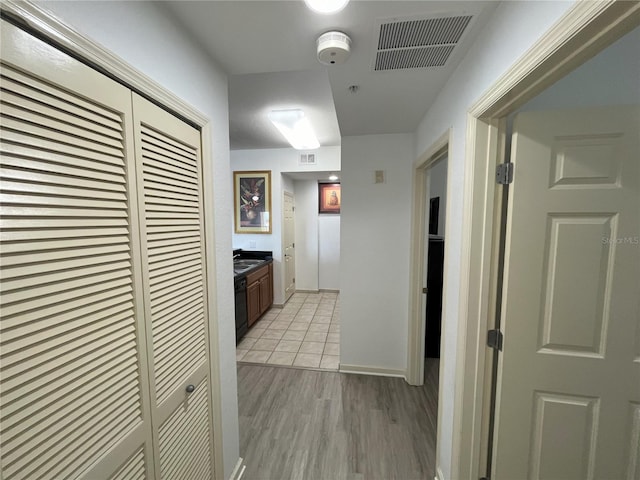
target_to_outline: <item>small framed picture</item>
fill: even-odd
[[[318,183],[319,197],[319,214],[340,214],[341,202],[341,187],[340,183]]]
[[[234,215],[235,233],[270,234],[271,230],[270,213],[271,215],[271,171],[234,171]]]

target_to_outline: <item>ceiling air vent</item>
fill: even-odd
[[[456,16],[452,17],[428,18],[389,22],[380,24],[374,70],[378,71],[435,67],[444,66],[456,46],[462,37],[473,16]]]

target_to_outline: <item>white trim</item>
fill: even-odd
[[[22,19],[28,26],[56,44],[96,67],[108,72],[125,84],[182,117],[201,127],[203,179],[212,178],[211,126],[210,119],[156,82],[111,52],[74,29],[65,24],[43,8],[26,0],[2,0],[2,10]],[[211,222],[205,222],[205,248],[208,289],[207,300],[209,307],[209,346],[213,367],[211,371],[211,409],[213,434],[214,478],[224,479],[224,460],[223,451],[220,370],[220,360],[214,353],[219,352],[218,319],[217,310],[213,307],[217,305],[216,292],[216,275],[214,225],[215,210],[212,189],[208,188],[203,191],[204,206],[205,216]]]
[[[436,467],[436,474],[434,478],[434,480],[444,480],[444,476],[440,467]]]
[[[340,290],[338,289],[319,289],[318,292],[321,293],[335,293],[339,294],[340,292]]]
[[[426,229],[425,221],[426,211],[426,197],[427,193],[425,185],[428,170],[433,163],[442,157],[451,144],[452,131],[448,128],[416,162],[413,174],[413,191],[412,218],[417,220],[412,223],[410,259],[410,282],[411,288],[409,294],[409,331],[407,341],[407,367],[405,375],[408,383],[415,386],[424,384],[424,349],[425,327],[422,309],[422,290],[425,276],[424,267],[424,240]],[[445,209],[445,239],[449,213],[451,209],[446,204]],[[446,298],[446,278],[443,278],[443,298]],[[445,266],[447,263],[447,249],[445,243]],[[444,323],[446,318],[444,310],[442,317]],[[451,197],[447,194],[447,203]],[[449,182],[447,175],[447,185]]]
[[[285,197],[290,196],[294,205],[294,246],[295,244],[295,194],[284,189],[282,191],[281,206],[282,204],[281,213],[281,241],[282,263],[282,289],[284,301],[282,305],[286,304],[291,297],[286,298],[286,292],[287,286],[285,258],[286,246],[286,242],[284,230],[285,230]],[[294,269],[294,290],[291,296],[296,293],[295,286],[295,278],[296,274]],[[295,262],[295,246],[294,248],[294,264]]]
[[[239,457],[233,470],[230,475],[229,480],[240,480],[246,468],[247,467],[243,465],[243,458]]]
[[[212,363],[210,372],[212,401],[211,410],[213,426],[214,466],[214,478],[224,478],[224,459],[222,426],[223,422],[221,382],[221,374],[220,370],[221,360],[217,354],[220,350],[218,311],[215,307],[218,303],[216,296],[217,291],[216,266],[215,218],[216,214],[214,197],[212,188],[204,188],[208,179],[214,178],[211,145],[211,125],[209,121],[202,127],[201,136],[203,170],[202,174],[203,184],[203,197],[205,225],[205,239],[206,267],[208,287],[207,298],[209,317],[209,357]]]
[[[555,25],[482,95],[469,111],[466,138],[464,201],[460,293],[456,378],[451,478],[478,478],[480,474],[482,444],[486,434],[483,424],[486,413],[486,390],[489,380],[486,362],[487,351],[485,333],[492,306],[493,285],[496,280],[494,239],[498,218],[495,204],[498,198],[494,182],[494,168],[501,154],[501,119],[626,33],[640,24],[640,3],[609,0],[602,0],[597,2],[584,1],[576,2]]]
[[[302,293],[315,294],[320,293],[320,290],[316,289],[315,290],[311,289],[312,290],[306,289],[295,289],[297,290],[293,293]]]
[[[403,370],[390,369],[379,367],[362,366],[358,365],[343,364],[341,363],[339,367],[339,373],[360,374],[378,376],[390,377],[394,377],[405,378],[405,371]]]

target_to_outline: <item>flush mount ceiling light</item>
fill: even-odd
[[[349,0],[304,0],[308,8],[317,13],[324,14],[331,14],[336,13],[340,11],[348,4]]]
[[[290,109],[286,110],[273,110],[269,112],[268,118],[294,148],[300,150],[309,150],[318,148],[320,145],[309,121],[305,116],[301,109]]]
[[[337,175],[333,174],[331,174],[328,178],[330,179],[328,180],[334,181],[338,180],[339,177]]]

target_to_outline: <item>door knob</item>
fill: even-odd
[[[187,393],[191,393],[195,390],[195,386],[191,384],[186,387],[186,391]]]

